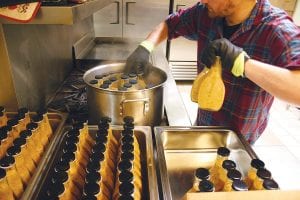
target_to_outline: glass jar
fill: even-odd
[[[214,192],[215,190],[215,188],[212,182],[208,180],[203,180],[199,182],[198,191],[201,192]]]
[[[257,175],[257,170],[265,167],[265,163],[262,160],[258,159],[252,159],[250,165],[250,167],[247,173],[247,175],[245,179],[245,183],[247,184],[249,188],[253,188],[252,187],[253,182],[257,176],[256,173]]]
[[[237,180],[241,180],[242,175],[241,174],[238,170],[234,169],[229,169],[231,170],[228,170],[227,174],[227,178],[225,182],[224,187],[222,191],[227,191],[225,192],[232,191],[232,187],[233,181]]]
[[[78,140],[80,140],[75,136],[72,138],[68,138],[66,141],[65,147],[63,149],[63,153],[68,153],[66,152],[74,153],[79,163],[82,168],[86,168],[85,167],[88,161],[88,155],[84,155],[86,154],[82,151],[82,149],[80,150],[77,145],[79,145]],[[75,142],[74,140],[78,139]],[[71,141],[72,139],[73,141]]]
[[[52,184],[50,185],[46,192],[46,195],[47,199],[51,198],[51,199],[68,200],[74,199],[76,200],[77,198],[73,196],[73,195],[70,191],[66,190],[63,184],[63,183],[58,182],[60,183]]]
[[[66,191],[70,192],[71,194],[68,195],[72,196],[74,200],[75,199],[81,195],[81,193],[77,186],[69,179],[68,174],[66,171],[59,171],[54,173],[51,179],[50,184],[63,184]]]
[[[83,194],[84,196],[88,196],[90,195],[96,197],[97,200],[108,200],[110,199],[110,195],[106,194],[103,190],[102,191],[99,185],[95,183],[87,183],[84,188]]]
[[[263,181],[266,179],[271,179],[272,177],[271,172],[268,170],[264,168],[261,168],[257,170],[257,174],[255,175],[257,175],[253,182],[251,189],[254,190],[263,190]]]
[[[222,190],[227,179],[227,172],[232,169],[235,169],[236,167],[236,163],[234,161],[230,160],[225,160],[224,162],[223,160],[222,166],[219,170],[218,175],[219,173],[219,176],[216,183],[215,184],[215,191],[219,191]]]
[[[4,169],[0,168],[0,200],[15,200],[14,195],[13,197],[13,192],[8,183],[6,176],[6,171]]]
[[[9,156],[6,156],[0,160],[0,167],[6,170],[6,176],[8,184],[10,188],[13,192],[15,197],[18,199],[20,199],[24,190],[22,181],[16,169],[15,164],[15,160],[13,157]]]
[[[139,88],[138,83],[136,79],[130,79],[129,82],[131,85],[132,90],[137,91],[135,90],[139,90]]]
[[[36,131],[37,133],[40,137],[41,143],[44,148],[45,148],[48,143],[50,139],[49,136],[46,131],[46,127],[44,125],[43,120],[43,116],[41,115],[36,115],[32,117],[32,121],[38,125],[38,127],[37,128],[32,130],[34,132]]]
[[[0,128],[0,159],[4,157],[8,148],[11,146],[12,146],[13,142],[13,138],[14,137],[10,136],[10,131],[12,130],[10,126],[5,126]]]
[[[12,134],[13,139],[15,139],[19,137],[20,129],[19,130],[18,120],[16,119],[10,119],[9,121],[8,119],[7,125],[11,127],[12,127],[11,136]]]
[[[104,159],[112,170],[113,169],[115,168],[115,161],[113,160],[115,157],[112,153],[112,151],[107,150],[105,145],[102,143],[96,143],[94,147],[92,148],[92,152],[93,154],[102,153],[104,155]]]
[[[7,115],[4,107],[0,106],[0,127],[4,127],[3,126],[7,125],[7,121],[8,121]]]
[[[27,130],[30,130],[32,133],[32,139],[34,143],[35,147],[36,146],[35,148],[39,150],[39,152],[43,152],[45,148],[44,144],[46,140],[45,141],[45,137],[42,134],[40,129],[37,123],[32,122],[27,125]]]
[[[128,161],[133,162],[134,165],[137,169],[138,170],[142,171],[141,170],[141,166],[140,159],[135,157],[132,152],[125,152],[121,153],[120,159],[123,160],[130,160]]]
[[[31,157],[35,164],[35,166],[37,166],[41,157],[43,153],[43,149],[40,143],[36,143],[31,131],[29,130],[27,130],[21,133],[23,133],[23,136],[20,136],[26,140],[26,148],[29,153],[30,157]]]
[[[100,191],[102,191],[105,196],[110,198],[114,189],[114,185],[110,186],[107,185],[107,183],[105,183],[102,177],[100,172],[94,171],[95,172],[88,173],[85,180],[85,186],[89,185],[87,184],[95,183],[100,187]],[[113,179],[113,177],[110,177],[110,179]]]
[[[126,91],[134,91],[134,89],[130,83],[128,82],[129,83],[124,83],[123,87],[126,88]]]
[[[122,86],[126,83],[129,83],[129,76],[126,74],[122,74],[120,77],[119,83],[119,87],[124,87]]]
[[[199,189],[199,183],[203,180],[209,180],[210,178],[210,174],[208,169],[204,168],[197,168],[195,171],[194,176],[193,187],[194,191],[198,191]]]
[[[147,86],[144,79],[144,74],[145,73],[141,72],[137,74],[137,78],[138,84],[139,89],[146,89]]]
[[[119,195],[117,196],[126,195],[131,196],[135,199],[141,199],[141,195],[140,191],[136,189],[132,183],[128,182],[124,182],[120,184],[119,189]]]
[[[24,107],[22,109],[21,107],[18,111],[18,113],[24,113],[25,117],[25,125],[29,124],[31,120],[30,119],[30,114],[28,108]]]
[[[115,76],[110,76],[109,79],[111,82],[109,89],[112,90],[117,90],[118,88],[118,84],[117,77]]]
[[[24,186],[25,186],[28,184],[31,177],[30,172],[29,174],[29,169],[26,167],[25,160],[22,154],[21,155],[21,150],[20,146],[11,146],[7,151],[7,155],[10,156],[14,157],[15,161],[15,166],[19,176],[20,176],[21,179]]]
[[[278,190],[279,188],[279,186],[275,180],[271,179],[265,179],[263,182],[263,189],[266,190]]]
[[[26,130],[26,129],[25,114],[21,112],[17,114],[17,118],[19,126],[19,130],[21,131]]]
[[[230,152],[230,150],[228,148],[224,147],[219,147],[217,151],[217,156],[214,165],[210,168],[211,180],[214,185],[218,182],[218,181],[219,173],[218,175],[219,170],[222,166],[223,161],[228,159]]]
[[[248,187],[246,183],[244,181],[240,180],[234,180],[232,184],[232,190],[235,191],[248,191]]]

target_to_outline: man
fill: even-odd
[[[127,59],[126,71],[151,70],[146,68],[149,56],[154,47],[167,38],[171,39],[181,36],[198,41],[198,73],[202,70],[205,65],[209,67],[215,60],[216,55],[220,56],[222,61],[222,75],[226,90],[224,103],[220,111],[211,112],[198,109],[197,125],[206,125],[229,126],[235,131],[243,135],[249,143],[254,143],[267,126],[269,111],[275,96],[294,105],[300,105],[300,30],[292,21],[285,12],[273,6],[266,0],[204,0],[185,10],[181,10],[171,15],[155,29]]]

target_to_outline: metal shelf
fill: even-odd
[[[50,24],[71,25],[86,18],[90,16],[97,11],[108,5],[114,1],[112,0],[92,0],[84,3],[71,6],[42,6],[38,12],[36,16],[31,22],[25,24]],[[0,23],[5,24],[23,24],[25,23],[14,22],[16,21],[9,20],[2,18],[0,18]]]

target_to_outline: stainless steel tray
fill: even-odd
[[[47,147],[34,173],[25,189],[23,194],[21,198],[21,200],[28,200],[31,198],[28,198],[29,194],[33,191],[36,186],[35,182],[39,182],[41,178],[40,174],[44,174],[42,173],[44,172],[46,167],[46,163],[48,162],[48,152],[53,148],[52,145],[57,135],[59,135],[62,130],[64,125],[67,118],[67,114],[63,113],[55,113],[49,112],[48,115],[49,120],[51,127],[53,131],[53,134]],[[18,112],[8,112],[7,115],[9,119],[13,118],[17,113]],[[30,115],[31,117],[35,115],[36,113],[31,112]]]
[[[139,143],[140,147],[142,167],[143,187],[143,193],[142,200],[154,200],[158,199],[158,194],[157,179],[154,162],[153,153],[153,144],[152,140],[151,127],[145,126],[135,126],[134,133]],[[43,195],[48,182],[51,175],[51,171],[53,168],[61,152],[62,145],[65,140],[66,132],[72,127],[65,127],[61,134],[57,135],[51,145],[52,148],[47,153],[47,161],[44,163],[45,169],[42,173],[39,174],[40,178],[39,180],[35,182],[35,186],[30,189],[32,189],[30,193],[24,199],[36,200],[40,200],[44,199]],[[121,130],[123,130],[123,126],[114,126],[113,124],[112,128],[114,136],[120,137]],[[97,126],[89,126],[90,134],[95,134],[97,130]]]
[[[250,165],[251,159],[257,158],[257,156],[248,143],[244,139],[243,137],[228,129],[221,127],[155,127],[154,130],[157,149],[157,158],[159,171],[161,179],[161,183],[163,198],[167,200],[182,199],[187,192],[192,187],[193,181],[193,175],[196,168],[201,167],[209,168],[213,165],[216,157],[216,152],[218,147],[224,146],[230,149],[231,151],[229,159],[233,160],[237,163],[237,167],[241,172],[245,176]]]

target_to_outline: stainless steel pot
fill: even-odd
[[[125,116],[130,116],[134,117],[136,125],[143,125],[152,126],[159,125],[162,119],[163,115],[164,104],[163,100],[164,92],[163,92],[165,83],[167,79],[166,73],[160,69],[153,66],[150,72],[144,79],[147,84],[152,86],[147,89],[132,91],[114,91],[102,89],[94,86],[89,83],[96,75],[102,75],[123,72],[125,64],[123,63],[114,63],[112,64],[100,65],[89,70],[85,73],[83,78],[87,86],[87,95],[89,118],[89,124],[97,124],[100,118],[104,116],[108,116],[112,118],[112,124],[121,125]]]

